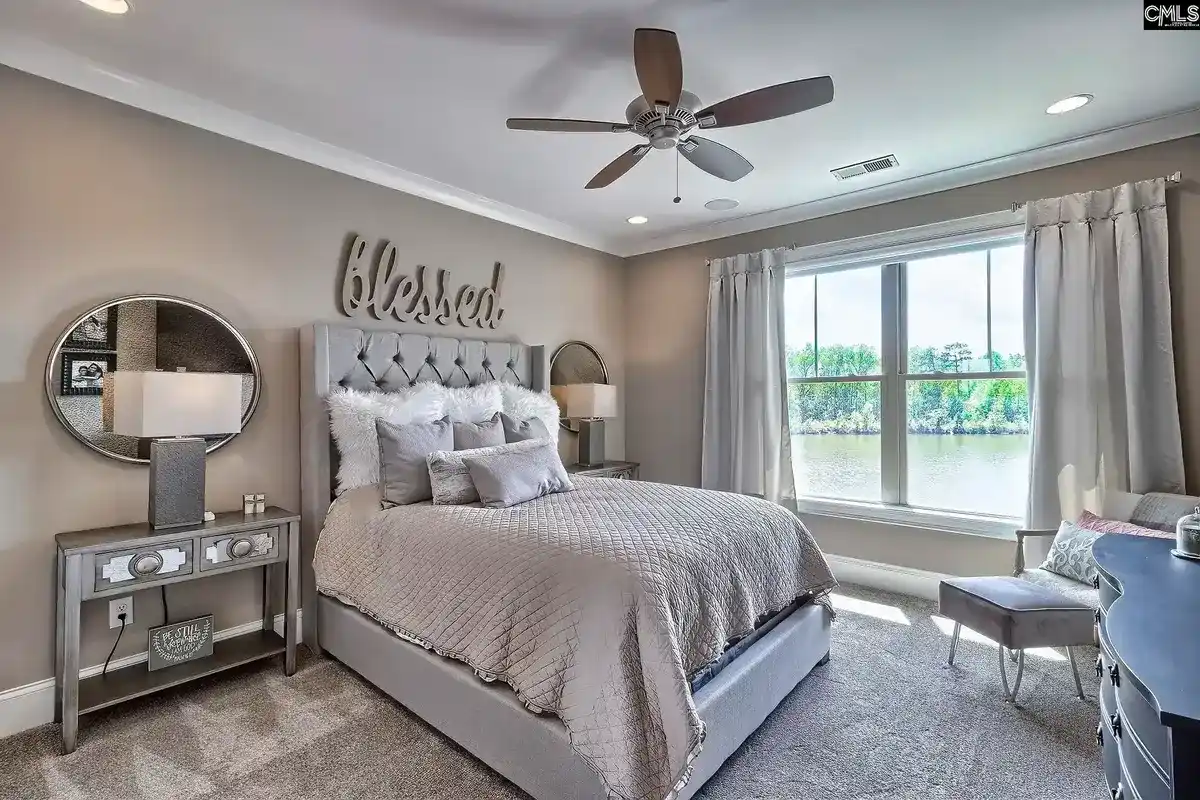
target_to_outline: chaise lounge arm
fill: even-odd
[[[1025,570],[1024,543],[1026,538],[1031,537],[1052,537],[1058,533],[1056,529],[1047,530],[1043,529],[1035,530],[1018,529],[1016,532],[1017,540],[1013,575],[1019,577]]]

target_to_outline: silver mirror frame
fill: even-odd
[[[69,323],[53,345],[47,359],[45,373],[45,394],[52,411],[64,429],[90,449],[106,457],[123,462],[149,465],[149,459],[138,458],[111,452],[100,447],[79,433],[64,416],[55,399],[54,382],[56,375],[55,359],[73,330],[91,316],[107,310],[122,303],[136,301],[151,301],[176,303],[208,315],[225,327],[242,347],[247,354],[254,377],[254,389],[247,409],[242,420],[243,430],[254,414],[260,401],[262,378],[260,365],[256,355],[248,340],[229,320],[214,310],[196,302],[173,296],[151,294],[123,296],[96,306],[86,311]],[[216,452],[239,434],[229,434],[207,447],[206,453]]]
[[[550,360],[548,372],[551,385],[553,385],[553,372],[554,364],[565,349],[572,346],[582,347],[591,352],[599,364],[603,375],[603,383],[607,385],[610,381],[610,376],[603,358],[593,345],[580,340],[570,340],[559,346],[554,352]],[[571,432],[578,433],[578,425],[573,423],[568,418],[560,418],[560,427]]]

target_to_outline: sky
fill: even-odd
[[[976,357],[983,357],[987,349],[987,286],[986,251],[979,251],[908,261],[908,347],[928,346],[939,348],[953,342],[967,342]],[[881,303],[881,267],[870,267],[787,279],[785,291],[787,345],[798,349],[813,341],[813,295],[815,286],[818,294],[816,326],[820,345],[837,344],[849,345],[866,344],[881,350],[882,336]],[[1023,352],[1023,244],[992,249],[992,349],[1006,356]]]

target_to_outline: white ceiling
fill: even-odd
[[[0,3],[0,62],[326,166],[579,243],[624,255],[776,224],[1200,132],[1200,40],[1184,32],[1143,32],[1139,4],[1125,0],[846,0],[817,3],[792,0],[144,0],[124,17],[107,16],[73,0]],[[641,139],[632,135],[511,132],[503,126],[507,116],[557,116],[622,121],[625,107],[639,92],[632,64],[633,28],[665,26],[680,34],[686,87],[708,104],[767,84],[829,74],[837,87],[834,103],[793,117],[709,134],[743,153],[757,169],[735,185],[680,164],[682,204],[674,205],[675,154],[657,151],[607,189],[587,191],[582,187],[604,164]],[[891,153],[899,158],[900,168],[844,183],[834,181],[829,169]],[[1094,93],[1095,103],[1058,118],[1043,113],[1049,102],[1080,92]],[[735,211],[713,213],[702,204],[719,196],[742,201]],[[644,213],[650,224],[634,228],[625,218]]]

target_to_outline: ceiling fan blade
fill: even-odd
[[[833,80],[828,76],[799,80],[767,87],[736,96],[707,107],[696,114],[702,128],[724,128],[754,123],[778,118],[802,112],[832,102],[834,95]]]
[[[623,123],[566,119],[526,118],[509,118],[506,123],[508,129],[515,130],[584,133],[592,132],[609,133],[620,133],[629,131],[632,127]]]
[[[653,28],[637,28],[634,34],[634,57],[636,73],[644,97],[651,106],[660,105],[674,107],[678,104],[683,88],[683,69],[681,55],[676,34],[671,31]]]
[[[587,190],[606,187],[622,176],[640,161],[650,150],[651,146],[647,144],[640,144],[622,154],[606,166],[586,185]]]
[[[747,175],[754,169],[753,165],[737,152],[717,142],[693,135],[685,141],[680,143],[679,148],[683,156],[697,167],[717,177],[731,182],[739,180]]]

